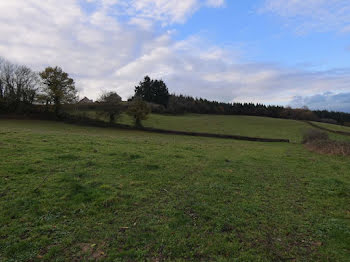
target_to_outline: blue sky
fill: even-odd
[[[262,13],[260,9],[264,6],[264,1],[249,0],[243,1],[227,1],[223,7],[215,9],[211,8],[204,8],[195,13],[185,24],[174,26],[178,32],[177,38],[182,39],[194,34],[201,33],[216,45],[242,47],[242,53],[248,59],[254,61],[269,61],[294,66],[310,66],[321,69],[344,67],[350,67],[350,36],[349,32],[345,33],[338,31],[328,31],[322,32],[309,30],[304,33],[298,33],[296,27],[299,25],[287,25],[288,21],[283,20],[271,13]]]
[[[115,90],[125,99],[132,95],[134,87],[147,73],[151,77],[164,79],[172,92],[228,102],[254,102],[295,106],[308,106],[314,109],[338,110],[350,112],[350,2],[346,0],[248,0],[241,1],[225,0],[69,0],[56,1],[23,0],[0,1],[0,56],[15,62],[31,66],[36,70],[41,70],[48,65],[58,65],[74,77],[81,96],[86,96],[95,99],[104,91]]]

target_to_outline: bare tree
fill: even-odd
[[[20,66],[12,63],[3,59],[0,59],[0,98],[8,104],[16,108],[22,103],[31,104],[33,103],[39,84],[39,80],[38,75],[27,66]]]
[[[4,85],[1,75],[2,77],[3,65],[4,61],[0,56],[0,103],[3,99],[4,97]]]
[[[38,75],[29,68],[30,67],[24,66],[20,66],[18,67],[17,67],[14,73],[15,79],[14,83],[15,82],[17,97],[17,102],[23,102],[31,104],[35,101],[34,100],[35,96],[38,89],[39,79]]]
[[[14,101],[16,96],[15,87],[15,80],[14,73],[16,69],[16,65],[13,64],[7,61],[4,61],[2,65],[1,75],[0,77],[2,81],[4,87],[3,90],[4,97],[7,101],[8,102],[12,102]]]

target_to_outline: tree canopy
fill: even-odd
[[[39,79],[38,75],[27,66],[14,64],[10,62],[0,58],[0,102],[5,103],[7,108],[15,111],[19,109],[23,105],[31,105],[34,101],[37,91],[39,87]]]
[[[140,85],[135,87],[135,96],[138,97],[142,98],[142,100],[152,103],[159,104],[164,106],[167,107],[169,99],[169,92],[167,87],[163,80],[152,80],[149,76],[145,76],[143,81],[138,84]]]
[[[56,116],[60,113],[61,104],[68,103],[72,103],[70,102],[76,101],[77,95],[77,91],[75,87],[75,84],[73,79],[69,77],[68,73],[64,72],[61,68],[56,66],[57,67],[47,67],[43,72],[39,73],[44,85],[43,94],[50,98],[54,104],[55,108],[55,112]]]
[[[128,111],[127,109],[127,114],[134,118],[135,124],[135,126],[140,127],[142,127],[142,120],[146,120],[148,116],[148,115],[151,111],[150,107],[148,106],[146,102],[144,102],[140,97],[136,97],[131,101],[129,102]]]
[[[98,101],[101,104],[102,108],[102,112],[107,115],[108,115],[110,123],[114,123],[117,118],[121,115],[122,111],[122,100],[120,96],[115,92],[106,92],[108,93],[103,93],[100,97]]]

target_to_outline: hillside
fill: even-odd
[[[0,261],[30,261],[37,260],[54,261],[100,259],[104,261],[164,260],[229,261],[233,259],[244,261],[300,260],[307,261],[346,261],[349,255],[350,238],[349,207],[350,178],[349,174],[350,162],[348,157],[327,156],[310,153],[300,144],[264,143],[153,134],[136,131],[125,131],[76,126],[53,122],[0,120],[0,158],[5,160],[0,162]],[[238,123],[223,117],[213,122],[214,116],[203,116],[206,125],[196,122],[195,116],[190,116],[194,125],[201,131],[227,131],[219,127],[220,121],[230,120],[224,127],[244,134]],[[191,121],[180,117],[169,118],[169,128],[182,128]],[[299,125],[292,130],[293,122],[282,122],[286,128],[285,135],[299,139]],[[259,134],[280,136],[273,122],[269,127],[271,132],[249,129],[249,135]],[[152,116],[147,124],[165,125],[160,116]],[[260,119],[251,118],[251,123],[257,124]]]
[[[302,121],[275,118],[232,115],[216,115],[196,114],[174,115],[151,114],[147,120],[143,121],[143,126],[148,127],[180,131],[216,133],[219,134],[247,136],[263,138],[273,138],[288,139],[293,143],[300,143],[305,130],[312,128],[308,124]],[[334,125],[316,122],[317,125],[323,126],[332,130],[350,130],[350,128]],[[109,121],[104,117],[96,113],[93,111],[88,112],[79,112],[74,114],[84,114],[94,119],[101,119],[105,121]],[[124,113],[117,122],[122,124],[133,125],[132,119]],[[350,141],[350,137],[329,133],[330,137],[337,140],[341,140]]]
[[[316,122],[313,122],[319,126],[324,127],[331,130],[338,131],[346,132],[350,133],[350,127],[348,126],[344,126],[332,124]]]

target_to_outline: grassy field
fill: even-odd
[[[275,138],[288,139],[293,143],[300,143],[305,130],[310,129],[309,125],[301,121],[282,119],[263,117],[229,115],[209,115],[197,114],[175,115],[169,115],[151,114],[147,120],[143,121],[143,126],[148,127],[181,131],[204,132],[222,134],[247,136],[265,138]],[[133,125],[132,118],[124,114],[118,119],[118,123]],[[329,135],[332,139],[350,141],[350,137],[330,133]],[[94,112],[85,112],[89,117],[101,119],[107,121],[105,117],[98,115]],[[340,126],[320,123],[316,123],[324,126],[330,129],[339,128],[343,128]]]
[[[348,126],[344,126],[332,124],[316,122],[313,122],[317,125],[331,130],[338,131],[349,132],[350,134],[350,127]]]
[[[136,131],[125,131],[75,126],[53,122],[0,120],[0,261],[82,261],[99,259],[105,261],[189,261],[348,261],[350,254],[350,159],[345,157],[325,156],[309,152],[300,144],[243,142],[239,141],[153,134]],[[211,115],[204,128],[200,123],[196,128],[203,131],[220,130],[220,117],[215,123]],[[236,122],[226,123],[230,130],[238,130],[239,116]],[[285,134],[299,139],[298,127]],[[152,116],[148,123],[156,123],[161,127],[158,116]],[[262,134],[256,130],[248,130],[246,134],[240,129],[242,135]],[[170,119],[169,128],[177,128],[175,119],[179,118]],[[278,130],[273,134],[278,136],[287,131]],[[259,119],[250,118],[254,127]],[[284,125],[290,125],[282,120]]]
[[[143,123],[144,127],[149,127],[174,130],[179,131],[185,131],[202,132],[235,135],[249,136],[267,138],[278,138],[289,139],[293,142],[300,142],[302,137],[303,130],[309,128],[306,124],[299,121],[259,117],[246,116],[210,115],[197,114],[175,115],[169,115],[151,114]],[[122,115],[118,122],[124,124],[132,125],[133,123],[132,119],[126,115]],[[101,116],[95,114],[95,112],[88,112],[88,115],[93,118],[101,118]]]
[[[265,118],[261,117],[241,116],[209,115],[190,114],[181,116],[175,116],[157,115],[153,114],[145,122],[145,126],[184,131],[196,131],[212,133],[241,135],[257,137],[280,138],[286,138],[295,141],[300,141],[301,137],[301,131],[305,127],[304,124],[296,121],[290,121],[281,119]]]

